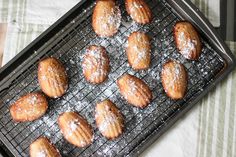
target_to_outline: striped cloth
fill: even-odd
[[[171,129],[144,152],[141,156],[146,157],[153,157],[158,156],[163,157],[167,156],[184,157],[194,156],[199,157],[221,156],[226,157],[236,157],[236,109],[236,71],[234,71],[227,79],[222,82],[200,102],[184,117],[174,125]],[[78,2],[78,0],[20,0],[0,0],[0,23],[7,23],[7,30],[3,58],[3,64],[7,63],[12,58],[34,39],[68,10]],[[219,26],[219,13],[216,12],[218,6],[216,0],[192,0],[209,19],[215,26]],[[227,42],[231,50],[236,54],[236,44],[233,42]]]

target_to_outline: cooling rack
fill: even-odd
[[[173,1],[169,0],[147,0],[148,5],[150,6],[153,13],[153,20],[151,24],[143,26],[137,24],[127,15],[123,1],[117,1],[122,13],[122,19],[119,31],[113,38],[98,38],[91,27],[91,16],[95,1],[83,0],[64,16],[59,20],[4,67],[0,70],[0,139],[5,145],[8,152],[15,156],[28,156],[29,148],[30,143],[40,136],[47,136],[56,146],[60,151],[63,156],[75,157],[80,156],[137,156],[164,132],[182,115],[188,110],[207,93],[210,89],[227,75],[233,68],[235,64],[234,58],[229,50],[224,43],[215,32],[213,28],[191,2],[187,2],[180,0]],[[39,60],[48,56],[53,56],[61,60],[66,68],[69,79],[69,89],[63,97],[56,99],[49,99],[49,108],[45,116],[33,122],[23,123],[17,123],[13,122],[9,112],[9,106],[21,96],[27,93],[40,90],[37,79],[37,68]],[[71,110],[75,110],[85,117],[92,126],[95,134],[94,142],[89,146],[85,148],[77,148],[65,141],[60,132],[57,123],[58,115],[63,112]],[[86,82],[82,74],[81,60],[87,46],[92,44],[103,45],[106,49],[110,59],[111,71],[107,81],[100,85],[92,85]],[[111,99],[118,107],[125,118],[125,130],[121,137],[111,141],[104,138],[99,132],[95,124],[94,117],[94,110],[96,103],[107,98]],[[172,30],[175,23],[183,19],[188,20],[196,26],[201,34],[203,45],[203,51],[198,61],[189,61],[179,54],[174,44]],[[188,91],[184,99],[176,101],[169,99],[166,95],[162,87],[160,79],[160,74],[163,63],[170,59],[174,59],[184,64],[187,70],[189,76]],[[144,109],[138,109],[128,104],[121,96],[116,85],[117,78],[125,73],[130,73],[142,79],[149,85],[153,92],[154,98],[151,104]],[[151,68],[144,71],[133,71],[128,64],[125,50],[128,35],[137,30],[144,31],[151,37],[152,55]]]

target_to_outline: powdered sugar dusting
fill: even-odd
[[[129,60],[129,61],[134,68],[138,67],[142,62],[146,62],[147,61],[149,56],[150,56],[150,45],[149,40],[144,33],[140,32],[136,32],[132,34],[131,34],[129,38],[128,47],[128,52],[127,52],[130,59]]]
[[[106,32],[114,31],[118,30],[119,26],[120,28],[121,20],[121,14],[120,10],[118,6],[115,6],[115,7],[111,9],[112,10],[108,12],[108,11],[104,9],[103,11],[102,9],[103,13],[104,11],[103,16],[97,17],[98,19],[96,21],[96,25],[99,26],[100,26],[100,31],[103,31],[103,35],[104,35],[108,34]]]
[[[72,132],[76,130],[77,128],[79,123],[75,121],[71,121],[73,122],[70,122],[69,127],[70,128]]]
[[[195,40],[189,40],[191,39],[187,40],[184,47],[181,51],[182,54],[187,58],[189,58],[191,54],[191,52],[195,52],[196,50],[196,44],[197,44]]]
[[[131,14],[129,15],[133,18],[140,16],[139,15],[139,11],[136,10],[138,9],[142,9],[143,7],[141,4],[136,1],[132,1],[132,3],[130,9]]]
[[[87,145],[86,141],[82,139],[80,141],[80,145],[83,147]]]
[[[55,144],[57,148],[67,156],[88,156],[95,152],[95,156],[114,156],[118,154],[125,157],[131,149],[135,148],[144,137],[147,137],[154,128],[163,129],[156,125],[164,122],[163,115],[168,115],[169,111],[173,112],[173,107],[178,101],[169,100],[163,90],[160,80],[161,66],[167,59],[175,59],[181,61],[186,67],[191,75],[191,91],[187,92],[191,94],[197,92],[194,87],[199,79],[205,85],[205,80],[198,72],[207,76],[205,65],[208,65],[215,73],[219,67],[215,66],[221,63],[218,59],[217,54],[211,49],[206,47],[201,56],[198,62],[190,62],[185,59],[175,49],[175,44],[164,35],[171,34],[173,26],[175,22],[175,16],[168,16],[166,19],[163,14],[174,15],[169,13],[170,10],[161,8],[161,2],[157,1],[158,5],[151,7],[162,11],[157,14],[153,14],[154,18],[153,22],[158,21],[155,23],[151,23],[151,28],[147,29],[131,20],[131,18],[125,12],[124,4],[120,5],[124,11],[124,15],[122,14],[122,23],[117,34],[111,38],[99,38],[92,30],[91,19],[85,19],[93,13],[91,8],[86,11],[91,14],[80,14],[79,18],[75,19],[74,25],[70,26],[72,31],[68,38],[68,40],[78,42],[75,46],[71,45],[72,41],[67,44],[67,37],[46,55],[60,56],[68,70],[68,76],[70,84],[70,88],[66,94],[59,98],[55,99],[49,99],[49,108],[44,117],[31,123],[26,124],[9,122],[11,118],[9,114],[0,114],[1,123],[6,124],[5,130],[12,134],[20,132],[20,136],[25,136],[23,141],[17,146],[20,148],[25,148],[24,144],[28,144],[40,136],[47,136]],[[59,114],[69,110],[77,111],[93,126],[95,139],[93,143],[85,149],[77,148],[65,141],[58,127],[57,120]],[[83,48],[90,43],[104,46],[107,50],[110,59],[111,71],[107,82],[99,85],[91,85],[84,80],[80,62],[82,57]],[[125,128],[121,137],[115,140],[108,140],[102,137],[99,132],[95,123],[94,114],[94,108],[96,103],[101,97],[106,98],[109,96],[112,97],[112,101],[117,105],[124,116],[125,124]],[[131,69],[127,64],[127,59],[124,49],[124,43],[129,35],[134,31],[139,31],[141,30],[157,36],[152,37],[152,45],[155,50],[152,53],[152,59],[150,69],[138,72]],[[145,81],[152,88],[154,101],[148,106],[142,110],[130,106],[127,102],[120,98],[119,91],[115,88],[110,88],[111,84],[116,86],[116,80],[125,73],[132,74]],[[1,112],[4,113],[9,105],[14,102],[15,95],[22,95],[29,91],[39,90],[37,83],[37,69],[33,65],[18,79],[19,83],[13,88],[5,89],[9,93],[0,98],[5,105],[2,106]],[[23,151],[25,155],[28,154],[28,148]],[[166,31],[162,31],[166,25],[169,25]],[[206,86],[201,86],[200,91],[204,90]],[[173,47],[170,51],[166,46]],[[116,1],[119,3],[124,3],[124,1]],[[56,38],[61,39],[60,34]],[[65,55],[59,53],[64,51]],[[204,71],[197,71],[202,68]],[[24,135],[30,132],[29,136]],[[18,139],[17,135],[13,140]],[[186,64],[191,64],[187,68]],[[18,127],[13,128],[16,124]],[[187,97],[185,100],[188,101]]]
[[[27,100],[30,105],[37,105],[35,104],[40,105],[41,104],[38,99],[37,96],[33,95],[31,95]]]
[[[138,88],[135,82],[136,81],[134,81],[130,79],[130,81],[129,79],[127,84],[129,85],[129,89],[127,93],[127,95],[134,95],[137,91]]]
[[[147,53],[150,53],[147,51],[150,51],[146,48],[138,48],[137,46],[133,46],[133,49],[136,53],[137,51],[137,56],[134,60],[133,64],[135,65],[133,66],[137,66],[142,60],[146,60],[148,55]]]
[[[55,64],[51,66],[46,66],[46,70],[43,66],[39,68],[40,73],[39,77],[39,81],[40,80],[45,82],[52,87],[53,87],[54,91],[55,91],[56,88],[66,91],[68,88],[68,84],[66,83],[65,82],[67,78],[67,75],[65,71],[63,71],[64,69],[63,64],[62,66],[59,62],[56,66]],[[64,80],[62,81],[57,81],[59,80]],[[57,96],[56,96],[53,98],[57,98]]]
[[[82,65],[83,69],[83,71],[85,74],[87,70],[88,71],[92,72],[90,78],[88,79],[93,80],[101,78],[99,77],[104,77],[108,75],[107,67],[105,66],[109,65],[109,62],[104,53],[107,53],[102,51],[104,50],[100,47],[97,47],[91,50],[89,49],[86,50],[85,55],[83,59]]]
[[[189,38],[187,39],[184,32],[180,32],[179,37],[178,35],[178,39],[181,45],[183,45],[183,46],[180,51],[183,56],[187,58],[191,57],[191,52],[196,52],[196,48],[197,44],[198,44],[196,40],[192,39],[194,40],[189,39]]]
[[[168,87],[165,88],[166,91],[167,89],[174,90],[176,88],[176,84],[180,82],[178,81],[181,80],[183,76],[182,73],[182,68],[180,64],[181,63],[177,63],[176,61],[173,62],[174,66],[173,69],[168,68],[164,68],[166,69],[162,71],[164,73],[162,74],[168,77],[171,77],[171,79],[166,79],[170,82],[164,84]],[[166,92],[168,92],[167,90]]]
[[[104,117],[100,124],[99,123],[99,127],[98,125],[100,131],[103,132],[107,131],[111,126],[112,125],[118,122],[120,117],[116,115],[110,110],[110,106],[106,104],[105,103],[104,110],[97,110],[95,116],[95,118],[99,118],[100,116]]]
[[[75,132],[78,127],[79,127],[80,123],[79,124],[79,119],[74,119],[76,120],[73,120],[68,123],[68,127],[67,131],[66,136],[69,137],[74,133],[74,130]]]
[[[102,132],[106,131],[111,125],[116,123],[117,122],[117,118],[114,114],[110,113],[109,114],[109,115],[105,117],[105,119],[101,122],[99,126],[99,130]]]
[[[43,150],[39,151],[36,155],[36,157],[47,157],[47,155],[45,151]]]
[[[92,79],[92,80],[100,77],[101,76],[105,76],[109,73],[106,72],[102,69],[98,69],[93,73],[92,74],[90,78]]]
[[[38,116],[44,113],[47,107],[45,104],[45,106],[41,106],[46,103],[47,103],[46,100],[44,100],[37,95],[35,94],[37,93],[31,93],[19,99],[16,104],[18,104],[19,105],[15,105],[15,109],[16,113],[19,117],[25,116],[26,120],[31,120],[32,117],[30,116],[35,115],[33,116],[38,115]]]

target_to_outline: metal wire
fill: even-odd
[[[118,33],[111,39],[108,38],[104,39],[98,38],[92,29],[91,24],[91,20],[92,6],[83,14],[89,17],[82,21],[78,21],[83,15],[78,15],[73,21],[72,29],[68,34],[62,33],[67,31],[68,27],[63,28],[61,32],[64,36],[59,42],[51,46],[51,50],[46,52],[44,56],[38,58],[37,62],[30,67],[17,78],[9,89],[0,95],[2,99],[3,104],[0,108],[0,131],[5,137],[9,144],[13,146],[20,156],[27,156],[30,143],[38,137],[44,135],[54,142],[62,154],[69,156],[126,156],[149,136],[151,136],[153,131],[161,130],[162,127],[171,117],[197,97],[201,91],[209,85],[214,78],[224,66],[224,63],[218,54],[204,41],[203,44],[203,52],[199,60],[192,62],[185,59],[177,52],[173,39],[172,29],[175,22],[180,19],[169,9],[164,0],[149,0],[148,3],[152,10],[154,16],[152,23],[146,26],[141,26],[130,22],[131,20],[125,11],[123,1],[119,3],[122,14],[122,22]],[[45,116],[35,122],[27,123],[16,123],[12,121],[9,112],[9,106],[21,96],[29,92],[40,90],[37,81],[37,64],[40,59],[49,56],[53,56],[59,58],[63,63],[67,69],[70,86],[68,92],[61,98],[53,100],[49,99],[49,109]],[[56,120],[59,114],[66,110],[76,110],[87,119],[94,129],[95,138],[93,144],[85,148],[76,148],[64,140],[56,123]],[[107,49],[111,64],[111,72],[108,79],[104,84],[95,86],[88,83],[84,80],[80,63],[85,47],[90,44],[96,44],[103,45]],[[101,135],[96,127],[94,120],[94,107],[96,103],[105,98],[109,98],[118,106],[125,118],[125,130],[121,137],[112,141],[107,140]],[[164,92],[160,80],[160,74],[162,63],[171,58],[177,60],[184,64],[187,69],[189,76],[188,92],[186,96],[183,100],[174,101],[169,99]],[[125,53],[125,47],[127,36],[132,32],[137,30],[146,31],[152,38],[152,64],[150,70],[138,72],[134,71],[127,65],[127,61]],[[116,78],[127,72],[131,73],[142,79],[149,84],[153,92],[154,98],[152,103],[146,108],[141,110],[131,106],[122,98],[117,90],[116,83]]]

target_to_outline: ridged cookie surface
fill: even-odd
[[[168,60],[163,66],[161,75],[162,83],[163,86],[166,93],[170,98],[175,99],[182,99],[185,95],[187,90],[188,78],[187,72],[184,66],[176,61],[172,60]]]
[[[150,89],[147,84],[140,79],[132,75],[128,74],[124,74],[118,79],[117,84],[119,88],[121,95],[131,104],[137,107],[142,108],[146,107],[151,101],[152,99],[152,93]]]
[[[137,22],[137,23],[144,24],[150,23],[152,19],[152,13],[149,7],[145,1],[146,0],[127,0],[125,1],[126,9],[126,10],[133,20]]]
[[[141,70],[149,68],[151,60],[151,49],[150,40],[148,36],[148,35],[143,32],[134,32],[129,36],[128,41],[128,45],[126,49],[126,53],[128,58],[128,61],[132,68],[136,70]]]
[[[93,131],[91,127],[88,123],[82,116],[75,112],[65,112],[59,116],[58,121],[59,127],[65,139],[72,144],[78,147],[83,147],[87,146],[91,144],[93,140]]]
[[[117,32],[121,22],[121,13],[119,8],[116,4],[115,0],[97,0],[96,3],[93,13],[92,18],[92,25],[94,30],[96,34],[102,37],[108,37],[112,36]]]
[[[104,47],[100,46],[92,45],[87,48],[82,62],[83,73],[87,81],[94,84],[98,84],[103,82],[107,79],[110,69],[109,60],[108,56]]]
[[[181,54],[186,58],[192,60],[197,60],[199,57],[202,51],[202,45],[199,34],[192,24],[186,21],[179,21],[181,22],[177,22],[174,27],[174,37],[176,45],[176,46]]]
[[[45,137],[41,137],[39,138],[33,142],[30,146],[30,157],[61,157],[61,156],[59,152],[55,146]]]
[[[121,135],[123,131],[124,126],[124,122],[122,114],[119,111],[115,104],[110,101],[108,99],[101,102],[96,105],[95,117],[97,126],[98,126],[99,130],[102,134],[104,136],[109,139],[114,139]]]
[[[48,96],[53,98],[57,98],[60,97],[65,94],[68,88],[68,83],[66,71],[64,67],[60,61],[55,58],[51,57],[45,59],[40,61],[38,67],[38,80],[41,88],[44,93]]]
[[[21,97],[12,105],[11,104],[10,111],[11,115],[14,121],[19,122],[23,122],[32,121],[37,119],[44,115],[48,107],[48,103],[45,97],[42,93],[36,92],[32,93],[30,93],[25,95]]]

